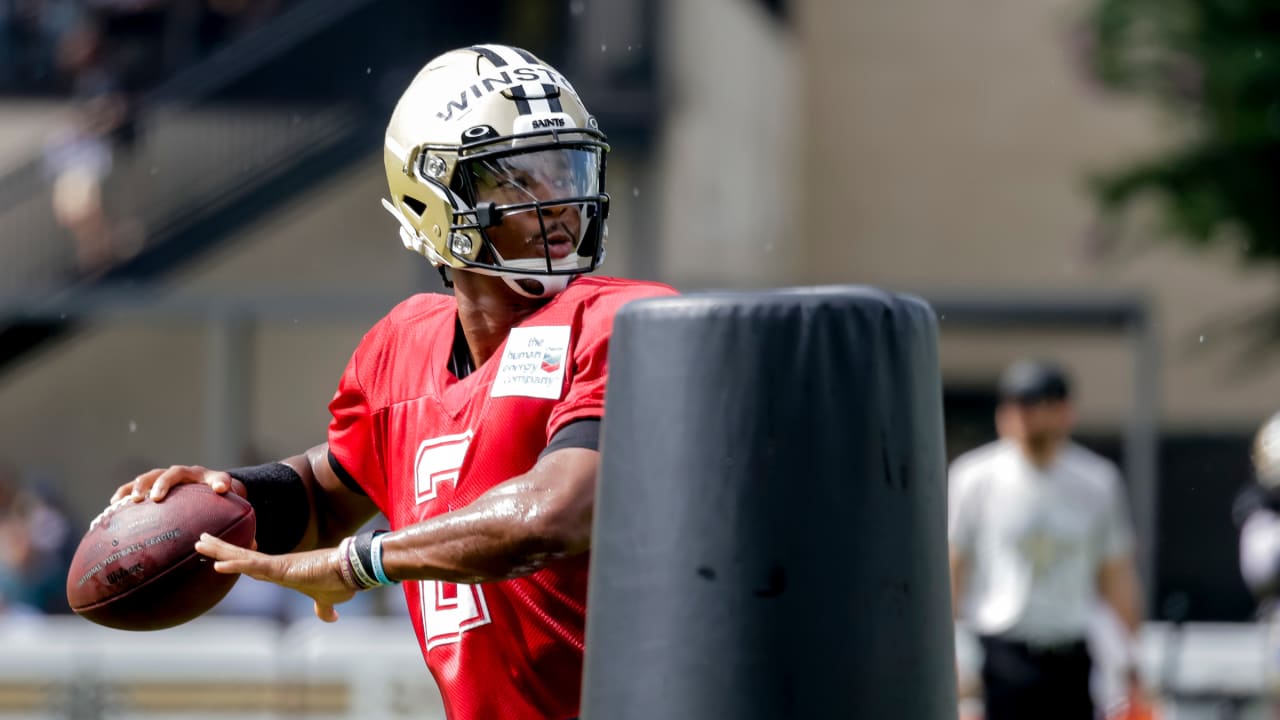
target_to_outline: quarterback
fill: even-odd
[[[568,80],[526,50],[498,45],[481,45],[448,52],[428,62],[401,97],[386,130],[384,156],[390,196],[383,204],[397,222],[402,243],[438,267],[453,295],[422,294],[407,299],[371,328],[351,356],[332,400],[328,441],[278,463],[221,471],[186,465],[153,470],[120,487],[114,498],[161,499],[177,483],[199,482],[242,494],[253,504],[259,520],[256,552],[206,536],[195,546],[223,573],[242,573],[306,593],[323,621],[337,620],[335,606],[372,587],[400,583],[427,666],[438,683],[450,719],[567,719],[577,717],[583,658],[587,572],[610,331],[615,311],[631,300],[675,292],[663,285],[588,275],[604,260],[609,197],[604,191],[606,140]],[[391,531],[352,534],[380,510]]]

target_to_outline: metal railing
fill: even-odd
[[[98,184],[116,255],[125,258],[142,254],[162,243],[181,242],[183,230],[218,212],[235,199],[260,191],[274,178],[305,159],[324,154],[367,126],[367,97],[323,87],[308,93],[254,94],[255,86],[295,87],[295,56],[324,57],[319,41],[349,17],[377,0],[304,0],[271,21],[154,89],[139,102],[137,139],[127,146],[92,137],[81,140],[110,148],[110,170]],[[0,295],[40,295],[83,280],[84,269],[77,264],[75,235],[55,219],[48,149],[43,149],[0,179]]]

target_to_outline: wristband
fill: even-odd
[[[362,561],[358,549],[362,539],[358,536],[348,539],[346,556],[360,589],[365,590],[381,585],[373,576],[368,564]]]
[[[386,574],[382,560],[382,545],[386,534],[381,532],[375,532],[372,538],[371,545],[371,562],[374,575],[381,584],[386,585],[398,584],[398,581],[391,580]]]
[[[338,548],[339,556],[339,571],[343,581],[349,589],[357,590],[361,589],[355,579],[353,570],[350,563],[349,556],[349,547],[352,541],[351,536],[343,539]]]

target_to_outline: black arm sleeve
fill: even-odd
[[[259,551],[268,554],[288,553],[295,548],[301,540],[310,519],[310,506],[302,479],[294,469],[286,464],[277,462],[256,466],[231,469],[227,473],[244,484],[247,490],[249,503],[253,506],[256,520],[256,539]]]
[[[557,450],[565,448],[580,448],[594,450],[599,450],[599,444],[601,420],[597,418],[586,418],[571,422],[558,430],[546,447],[539,455],[539,459]]]
[[[367,493],[354,477],[341,464],[331,450],[327,456],[328,463],[335,474],[343,484],[346,487],[354,493],[363,496],[367,496]]]

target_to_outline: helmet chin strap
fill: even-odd
[[[526,298],[535,299],[552,297],[566,288],[574,274],[564,274],[552,275],[540,273],[535,274],[466,266],[456,268],[446,261],[424,237],[414,228],[397,208],[386,199],[382,199],[382,206],[400,223],[399,234],[402,242],[407,249],[423,255],[435,266],[449,266],[456,270],[499,277],[516,293]],[[505,260],[498,256],[498,261],[505,266],[517,269],[536,270],[546,268],[546,260],[539,258]],[[570,270],[578,267],[577,261],[572,256],[552,261],[551,268],[558,270]],[[538,293],[530,292],[522,281],[535,283],[543,289]]]
[[[516,293],[527,298],[535,299],[552,297],[563,290],[575,275],[569,274],[554,275],[525,273],[502,270],[468,267],[463,270],[480,274],[499,277]],[[518,269],[540,269],[546,267],[546,260],[539,258],[508,260],[504,261],[498,258],[506,266]],[[552,268],[568,270],[578,267],[576,262],[571,256],[563,259],[552,261]],[[531,281],[538,284],[543,290],[539,293],[530,292],[522,281]]]

